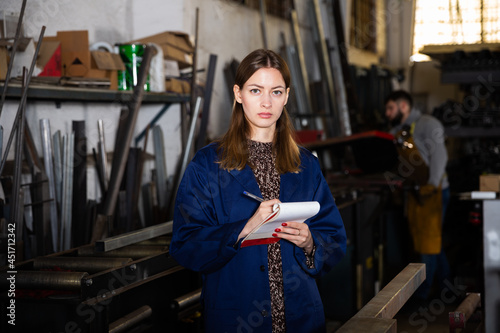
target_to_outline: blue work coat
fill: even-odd
[[[202,297],[204,306],[205,332],[223,333],[246,332],[271,332],[271,316],[267,245],[257,245],[241,248],[237,238],[247,222],[257,209],[260,203],[244,195],[243,190],[261,196],[260,191],[252,170],[247,166],[241,171],[236,170],[228,171],[221,169],[217,163],[217,145],[211,144],[197,152],[185,171],[177,193],[170,253],[179,264],[189,269],[201,272],[203,279]],[[286,324],[287,332],[308,333],[325,331],[324,310],[315,280],[323,272],[335,265],[345,255],[346,235],[342,220],[329,188],[323,176],[316,158],[306,149],[301,148],[301,172],[281,174],[280,202],[318,201],[321,206],[318,214],[305,222],[309,226],[316,248],[314,256],[314,268],[307,268],[304,250],[285,240],[281,240]]]

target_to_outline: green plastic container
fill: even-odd
[[[138,73],[146,46],[142,44],[118,44],[117,47],[120,55],[125,66],[125,71],[118,71],[118,90],[133,90],[133,87],[137,84],[138,78]],[[149,75],[148,76],[144,88],[145,92],[150,90],[149,81]]]

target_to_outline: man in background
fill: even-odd
[[[448,158],[445,144],[444,129],[442,125],[437,119],[430,115],[423,114],[413,107],[413,101],[411,95],[407,92],[400,89],[391,93],[385,100],[386,109],[385,114],[391,125],[391,133],[395,135],[401,165],[398,169],[405,180],[405,188],[411,188],[407,203],[407,214],[410,232],[412,237],[414,249],[420,256],[421,262],[426,264],[426,279],[415,293],[416,297],[425,301],[429,296],[435,276],[441,289],[443,286],[443,282],[449,278],[450,272],[448,261],[446,256],[442,249],[442,224],[450,196],[449,185],[445,170]]]

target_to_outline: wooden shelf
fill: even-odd
[[[61,87],[57,87],[45,85],[30,85],[28,92],[28,100],[65,101],[94,102],[100,102],[111,103],[113,102],[125,104],[132,101],[133,91],[121,91],[102,89],[81,88]],[[143,100],[143,104],[166,103],[176,103],[189,101],[190,95],[165,92],[161,93],[145,92]],[[21,97],[21,86],[18,84],[13,84],[9,83],[6,96],[7,99],[16,99]],[[3,83],[0,83],[0,93],[3,93]]]

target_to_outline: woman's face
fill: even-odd
[[[241,89],[238,85],[234,85],[233,89],[236,101],[242,104],[245,117],[249,124],[251,129],[251,139],[259,138],[261,141],[263,138],[272,139],[276,127],[276,123],[280,116],[287,101],[289,93],[289,88],[286,88],[284,80],[281,74],[277,69],[271,68],[261,68],[254,73],[245,83]]]

